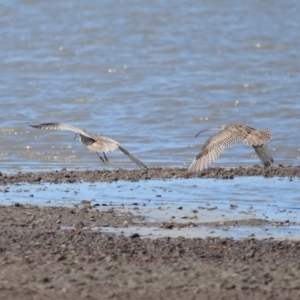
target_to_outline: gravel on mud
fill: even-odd
[[[0,206],[0,219],[1,223],[0,234],[0,299],[7,299],[220,299],[300,299],[300,241],[277,241],[273,239],[258,240],[253,238],[238,240],[223,238],[160,238],[156,239],[142,238],[137,233],[128,236],[103,233],[94,227],[114,226],[120,228],[133,225],[136,221],[131,213],[116,213],[115,209],[101,207],[91,208],[88,202],[84,203],[79,207],[70,208],[62,207],[41,207],[16,203],[11,206]]]
[[[208,178],[231,179],[237,176],[252,176],[275,177],[287,177],[291,178],[296,177],[300,177],[300,166],[283,166],[263,168],[263,167],[257,165],[247,168],[238,167],[236,168],[209,168],[202,171],[197,175],[191,176],[186,174],[187,169],[183,168],[150,168],[149,170],[145,171],[137,169],[131,170],[118,169],[116,170],[72,170],[62,169],[61,171],[41,172],[19,172],[15,174],[10,174],[0,173],[0,185],[19,183],[19,182],[36,183],[42,182],[59,183],[73,183],[81,181],[92,182],[111,182],[121,180],[134,181],[156,179],[164,179],[187,178],[191,177]]]

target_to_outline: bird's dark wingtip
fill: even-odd
[[[146,165],[142,164],[140,164],[139,167],[144,171],[148,171],[149,169]]]
[[[273,158],[272,160],[269,161],[264,163],[264,167],[267,168],[272,166],[274,162]]]

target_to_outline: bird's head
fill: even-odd
[[[214,128],[209,128],[201,131],[196,134],[195,137],[196,137],[200,134],[206,131],[221,131],[219,132],[223,131],[226,126],[227,125],[219,125],[218,127]]]
[[[74,137],[75,140],[78,134],[79,136],[80,141],[81,139],[81,135],[78,133],[76,133]],[[84,132],[87,132],[85,131],[87,130],[83,129]]]
[[[220,132],[224,130],[226,126],[227,125],[219,125],[217,128],[217,130],[221,131]]]

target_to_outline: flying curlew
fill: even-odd
[[[270,130],[266,129],[261,130],[257,130],[249,126],[236,123],[234,123],[227,125],[221,125],[216,128],[212,128],[200,131],[195,137],[196,137],[201,133],[205,131],[212,130],[219,130],[220,132],[208,139],[202,148],[200,152],[196,157],[188,169],[187,174],[195,174],[199,172],[205,168],[221,155],[222,151],[229,147],[235,143],[242,142],[253,147],[257,155],[260,159],[264,165],[266,167],[270,166],[274,161],[265,144],[271,139],[271,134]]]
[[[72,131],[76,133],[75,138],[77,134],[79,134],[79,138],[82,144],[86,146],[90,150],[96,152],[99,157],[103,162],[108,161],[105,152],[114,151],[118,149],[122,151],[126,155],[137,165],[142,169],[147,170],[148,168],[137,158],[128,152],[121,144],[114,140],[107,137],[102,136],[94,134],[88,134],[83,130],[79,128],[67,124],[59,123],[43,123],[45,124],[33,125],[29,125],[29,126],[40,129],[53,130],[67,130]],[[98,153],[103,152],[103,157]]]

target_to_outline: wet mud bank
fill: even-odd
[[[158,206],[138,205],[131,202],[123,206],[110,206],[109,194],[92,202],[92,197],[83,197],[79,203],[70,192],[66,192],[74,201],[69,202],[72,207],[54,206],[35,206],[18,202],[18,195],[29,193],[25,191],[16,194],[9,192],[8,184],[29,183],[32,187],[41,183],[113,182],[118,180],[135,181],[141,180],[186,178],[186,169],[169,169],[153,168],[145,172],[138,170],[90,171],[64,170],[52,172],[1,174],[0,179],[4,200],[9,196],[14,205],[0,205],[0,299],[180,299],[299,299],[300,291],[300,241],[297,234],[290,234],[287,240],[277,240],[278,233],[271,233],[272,229],[278,227],[290,231],[294,225],[297,231],[299,224],[288,220],[281,222],[270,221],[266,218],[252,218],[252,207],[247,210],[242,209],[236,220],[231,216],[238,209],[236,205],[229,203],[226,211],[217,207],[198,205],[194,208],[164,204]],[[210,168],[194,177],[230,179],[239,176],[289,177],[291,181],[300,175],[300,167],[276,167],[265,169],[256,166],[251,168]],[[225,235],[234,230],[244,231],[243,238],[229,238]],[[255,229],[261,229],[264,233],[259,239]],[[140,193],[142,189],[136,189],[136,194]],[[293,183],[286,180],[288,186]],[[30,196],[26,201],[30,203]]]
[[[300,166],[284,166],[264,168],[260,166],[252,166],[254,167],[244,168],[240,167],[236,168],[209,168],[194,176],[186,175],[187,168],[152,168],[146,171],[140,170],[127,170],[123,169],[111,170],[98,170],[94,171],[86,170],[71,170],[63,169],[59,171],[45,172],[23,172],[25,173],[19,172],[15,174],[10,174],[0,173],[0,184],[12,184],[21,182],[34,183],[44,182],[63,183],[72,183],[81,181],[92,182],[111,182],[120,180],[134,181],[156,179],[170,179],[195,177],[204,178],[231,179],[238,176],[262,176],[267,178],[272,177],[287,177],[291,178],[296,177],[300,178]]]
[[[109,208],[91,208],[89,202],[83,202],[79,208],[51,207],[41,207],[17,204],[10,206],[0,206],[0,215],[1,224],[0,233],[0,299],[177,299],[298,299],[300,292],[300,241],[277,241],[273,239],[265,239],[259,240],[252,238],[237,240],[225,238],[187,238],[183,237],[143,238],[137,233],[128,236],[105,233],[93,228],[110,226],[123,229],[137,224],[141,227],[151,225],[141,216],[137,217],[127,211],[122,212]],[[267,224],[262,220],[235,221],[245,226]],[[173,223],[173,227],[183,227],[183,224]],[[167,226],[167,223],[155,225]]]

